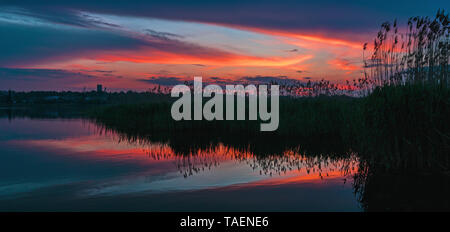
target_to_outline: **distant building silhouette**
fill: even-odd
[[[8,92],[8,96],[7,101],[10,105],[11,104],[13,103],[12,91],[10,89]]]
[[[97,87],[97,91],[98,93],[102,93],[103,92],[103,88],[101,84],[98,84]]]

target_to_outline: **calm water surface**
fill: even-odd
[[[281,153],[262,157],[221,144],[207,149],[194,150],[190,154],[178,155],[168,144],[139,141],[130,142],[113,133],[104,133],[93,123],[80,119],[17,119],[0,118],[0,211],[64,210],[75,211],[79,210],[182,211],[362,211],[352,188],[353,174],[357,171],[358,163],[356,158],[352,157],[345,160],[303,156],[300,150],[289,150]]]

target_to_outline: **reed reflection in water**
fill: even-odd
[[[58,119],[2,118],[0,122],[1,173],[0,178],[0,210],[165,210],[182,211],[187,210],[248,210],[317,211],[332,210],[336,211],[359,210],[351,185],[352,176],[358,171],[358,160],[355,154],[335,155],[320,154],[314,155],[303,153],[301,148],[288,148],[282,151],[263,154],[252,152],[252,146],[234,146],[220,142],[180,149],[172,142],[153,141],[142,137],[130,139],[125,135],[110,130],[106,131],[100,126],[84,119]]]
[[[172,160],[180,173],[186,178],[200,172],[212,169],[219,166],[221,162],[226,162],[233,161],[237,163],[244,163],[249,166],[253,172],[257,172],[261,175],[275,176],[279,176],[296,173],[306,173],[306,175],[315,175],[322,180],[325,177],[335,176],[350,177],[358,171],[358,161],[357,154],[350,151],[341,155],[314,154],[314,155],[303,153],[300,146],[281,151],[277,153],[260,155],[253,153],[250,148],[237,148],[221,143],[223,142],[212,143],[205,147],[199,148],[195,144],[191,144],[187,152],[179,152],[171,147],[170,143],[154,142],[144,137],[129,136],[100,126],[96,128],[98,134],[111,136],[118,143],[125,143],[134,145],[142,148],[151,160]]]

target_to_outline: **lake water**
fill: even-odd
[[[353,174],[358,171],[358,159],[354,156],[344,159],[332,159],[320,156],[314,157],[302,155],[301,149],[283,151],[279,154],[257,156],[247,151],[219,144],[206,149],[199,149],[183,155],[178,154],[167,144],[139,140],[131,142],[114,133],[106,133],[93,123],[82,119],[58,119],[0,118],[0,211],[31,211],[35,210],[56,211],[60,210],[69,211],[89,210],[108,211],[124,210],[129,211],[362,211],[353,189]]]

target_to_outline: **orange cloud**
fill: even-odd
[[[145,63],[168,64],[187,64],[200,63],[205,65],[222,66],[256,66],[279,67],[298,64],[313,57],[312,55],[298,55],[294,57],[290,57],[286,58],[282,57],[259,57],[236,54],[228,53],[222,53],[215,56],[208,55],[206,56],[200,56],[185,54],[179,54],[153,50],[149,51],[142,50],[138,51],[122,51],[110,52],[103,54],[98,54],[94,59],[99,61],[116,62],[124,61],[123,62]]]
[[[362,49],[363,45],[362,41],[347,40],[335,38],[323,35],[318,35],[317,33],[305,32],[293,32],[280,30],[259,28],[242,26],[223,24],[212,24],[214,25],[218,25],[237,29],[246,31],[250,31],[258,33],[263,34],[274,36],[279,36],[294,39],[299,39],[314,42],[331,45],[336,46],[344,46],[358,49]]]
[[[353,71],[361,69],[361,67],[351,64],[348,60],[344,59],[341,59],[337,58],[339,59],[334,59],[329,61],[329,65],[330,64],[334,66],[338,69],[342,70]]]

